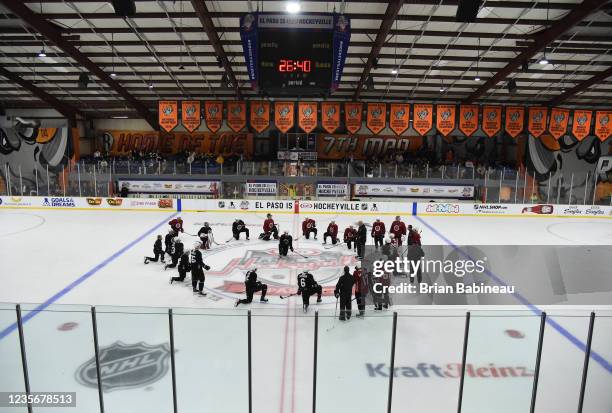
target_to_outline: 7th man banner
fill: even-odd
[[[159,125],[167,132],[172,131],[178,124],[178,101],[159,101],[158,106],[158,117]]]
[[[334,102],[321,102],[321,108],[322,126],[325,131],[332,134],[337,130],[340,125],[340,103]]]
[[[294,126],[294,102],[275,102],[274,107],[275,117],[274,121],[276,126],[281,132],[286,133]]]
[[[317,102],[298,102],[298,123],[300,127],[304,132],[309,133],[315,129],[317,125]]]

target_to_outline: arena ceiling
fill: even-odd
[[[341,86],[328,98],[336,100],[392,100],[439,102],[504,102],[554,104],[591,107],[612,106],[612,0],[482,1],[476,22],[467,23],[455,22],[458,0],[407,1],[301,1],[302,13],[343,12],[351,17],[352,35]],[[159,99],[227,99],[260,97],[250,89],[239,34],[239,17],[249,11],[285,12],[286,1],[172,1],[136,0],[137,15],[131,18],[117,17],[110,2],[87,0],[62,1],[56,0],[0,0],[0,101],[5,108],[57,108],[69,115],[78,114],[88,117],[110,117],[118,114],[147,119],[155,123],[154,114]],[[91,79],[87,88],[78,85],[78,78],[84,72]],[[517,85],[513,94],[507,89],[512,79]],[[549,64],[541,64],[544,50]],[[38,57],[42,49],[47,57]]]

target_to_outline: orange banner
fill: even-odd
[[[246,125],[246,102],[242,101],[227,101],[227,124],[234,132],[238,132],[242,130]]]
[[[540,137],[546,129],[547,115],[548,109],[545,107],[530,107],[528,113],[529,113],[528,120],[528,131],[536,138]]]
[[[516,138],[524,129],[524,122],[525,108],[521,106],[506,106],[505,130],[511,137]]]
[[[321,102],[322,128],[330,134],[335,132],[340,125],[340,103],[334,102]]]
[[[376,135],[336,135],[331,134],[325,135],[325,139],[317,139],[317,158],[321,160],[339,160],[351,158],[357,160],[365,160],[387,155],[399,151],[403,153],[408,152],[414,153],[420,149],[425,139],[421,136],[414,136]]]
[[[201,106],[199,101],[181,101],[182,111],[182,123],[186,130],[190,132],[194,131],[200,126],[201,122]]]
[[[572,130],[573,135],[580,141],[589,135],[591,126],[592,115],[592,111],[588,110],[581,110],[575,109],[574,112]]]
[[[389,123],[390,129],[394,131],[398,136],[405,132],[409,128],[410,105],[406,103],[392,103],[390,106],[390,119]]]
[[[219,101],[205,101],[205,119],[208,129],[213,132],[217,132],[220,128],[222,124],[223,118],[223,102]]]
[[[612,135],[612,111],[597,111],[595,121],[594,133],[602,142]]]
[[[270,103],[266,101],[250,101],[250,121],[251,127],[259,133],[261,133],[269,127],[270,121]]]
[[[132,151],[157,152],[165,154],[174,154],[186,151],[204,154],[211,154],[215,156],[221,154],[225,157],[242,155],[246,159],[251,159],[253,154],[253,134],[247,133],[224,132],[215,134],[208,132],[176,132],[138,131],[108,130],[96,134],[102,139],[107,139],[112,142],[110,154],[114,156],[126,154]]]
[[[354,134],[361,129],[362,121],[362,116],[363,104],[361,103],[354,102],[350,103],[344,103],[345,111],[345,124],[348,131],[352,134]]]
[[[433,125],[433,105],[429,104],[414,104],[413,107],[414,112],[413,121],[413,127],[420,135],[424,135],[432,129]]]
[[[501,115],[501,106],[484,106],[483,108],[482,129],[488,137],[492,137],[496,135],[501,129],[502,122]]]
[[[366,126],[372,133],[377,134],[381,132],[386,126],[386,103],[367,103],[367,111]]]
[[[318,111],[317,102],[298,102],[298,123],[300,127],[304,132],[309,133],[313,131],[317,127]]]
[[[479,105],[460,105],[459,130],[469,137],[478,129],[478,123]]]
[[[569,119],[569,109],[553,108],[551,112],[549,127],[549,131],[557,140],[567,132],[567,127]]]
[[[436,105],[437,112],[436,125],[438,131],[444,136],[446,136],[455,129],[456,107],[455,105]]]
[[[274,106],[275,118],[275,125],[281,132],[286,133],[294,126],[294,102],[275,102]]]
[[[165,131],[169,132],[173,130],[178,124],[178,105],[177,101],[159,101],[158,106],[158,113],[159,124]]]

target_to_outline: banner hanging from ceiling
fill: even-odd
[[[347,102],[344,104],[345,110],[345,124],[347,129],[351,134],[355,134],[361,129],[362,123],[362,118],[363,104],[359,102]]]
[[[414,104],[413,128],[421,135],[423,136],[431,130],[433,126],[433,104]]]
[[[576,109],[574,111],[572,129],[572,134],[580,141],[589,135],[591,127],[592,111],[588,110],[580,110]]]
[[[158,106],[158,114],[159,125],[167,132],[172,131],[178,124],[178,101],[159,101]]]
[[[242,130],[246,125],[246,102],[242,101],[228,101],[227,104],[227,124],[234,132],[238,132]]]
[[[501,117],[501,106],[487,106],[489,105],[483,107],[483,111],[482,128],[483,132],[490,138],[494,137],[501,129],[502,120]]]
[[[251,127],[259,133],[261,133],[269,127],[270,121],[270,103],[266,101],[251,101],[250,104],[250,121]]]
[[[409,128],[410,106],[408,103],[392,103],[390,106],[389,125],[390,129],[398,136],[405,132]]]
[[[322,121],[321,121],[323,129],[328,133],[333,133],[339,128],[340,124],[340,103],[336,102],[321,102],[321,115]]]
[[[287,133],[294,125],[294,102],[275,102],[274,105],[275,119],[274,119],[276,127],[283,133]]]
[[[479,105],[460,105],[459,127],[460,131],[464,133],[468,137],[472,135],[478,128]]]
[[[515,138],[523,131],[524,127],[524,122],[525,108],[521,106],[506,106],[505,128],[506,132],[512,137]]]
[[[548,109],[545,107],[530,107],[528,113],[528,131],[536,138],[540,137],[546,130],[547,116]]]
[[[317,125],[318,111],[317,102],[298,102],[298,124],[303,131],[307,133],[311,132],[315,129]]]
[[[594,133],[602,142],[612,135],[612,111],[597,111],[595,120]]]
[[[190,132],[194,132],[201,124],[201,105],[199,101],[181,101],[182,114],[181,119],[182,119],[182,123],[186,130]]]
[[[444,136],[446,136],[455,129],[456,109],[456,105],[437,105],[437,109],[436,126],[438,131]]]
[[[367,103],[367,113],[366,126],[371,132],[375,134],[379,134],[386,126],[386,103]]]
[[[205,113],[205,121],[208,128],[211,132],[215,133],[221,128],[223,119],[223,102],[219,101],[205,101],[205,107],[204,105]]]
[[[551,113],[549,127],[549,131],[554,138],[558,140],[562,136],[567,132],[567,128],[569,120],[569,110],[560,108],[552,108]]]

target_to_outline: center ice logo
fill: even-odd
[[[171,355],[167,344],[150,345],[143,342],[128,345],[118,341],[111,345],[100,349],[100,368],[103,391],[110,392],[116,390],[143,387],[157,381],[166,375],[168,371],[168,360]],[[96,360],[92,358],[79,367],[76,373],[76,378],[79,383],[88,387],[97,388]]]

